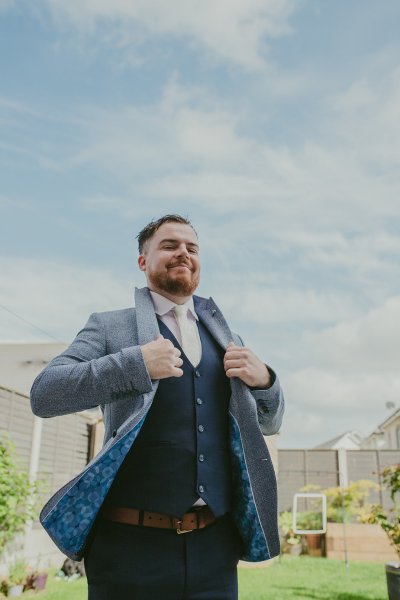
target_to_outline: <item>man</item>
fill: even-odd
[[[276,375],[232,332],[213,300],[192,296],[199,283],[200,269],[198,238],[189,221],[177,215],[167,215],[147,225],[139,234],[139,267],[146,275],[147,287],[136,291],[136,307],[93,315],[68,349],[49,364],[33,383],[31,398],[33,413],[42,417],[60,415],[101,405],[105,426],[105,443],[102,450],[81,474],[56,494],[42,510],[41,521],[57,545],[71,558],[85,557],[90,600],[120,599],[139,600],[237,600],[237,563],[240,558],[251,561],[267,560],[279,553],[275,475],[262,433],[275,434],[282,420],[283,398]]]

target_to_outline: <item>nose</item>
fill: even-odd
[[[189,254],[187,249],[186,244],[183,243],[179,245],[176,250],[176,255],[181,258],[185,258],[185,259],[189,258]]]

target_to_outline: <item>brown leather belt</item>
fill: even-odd
[[[166,529],[174,529],[179,534],[186,533],[203,528],[213,523],[216,519],[208,506],[202,506],[185,513],[181,519],[164,514],[136,509],[131,508],[113,507],[104,508],[101,514],[106,519],[125,524],[136,525]]]

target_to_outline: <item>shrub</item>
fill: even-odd
[[[369,480],[359,480],[351,483],[346,487],[334,487],[321,490],[320,486],[316,486],[312,484],[304,487],[301,491],[306,492],[311,492],[320,491],[326,495],[327,499],[327,518],[328,522],[342,523],[344,517],[346,521],[358,521],[363,520],[366,515],[370,514],[372,504],[368,503],[368,498],[371,492],[379,490],[379,485]]]
[[[400,560],[400,504],[398,498],[398,494],[400,494],[400,463],[386,468],[381,473],[383,482],[389,491],[394,506],[389,510],[385,512],[381,505],[373,505],[369,514],[364,517],[363,521],[368,523],[380,525],[387,535],[391,543],[394,547]]]
[[[15,456],[14,446],[9,439],[0,440],[0,554],[2,553],[6,544],[14,538],[16,534],[22,532],[27,522],[35,518],[36,514],[35,500],[38,492],[38,485],[30,483],[28,473],[19,466]]]

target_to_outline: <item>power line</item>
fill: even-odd
[[[13,311],[1,304],[0,303],[0,308],[1,308],[32,327],[37,330],[43,333],[47,336],[58,342],[63,344],[65,342],[44,330]]]

